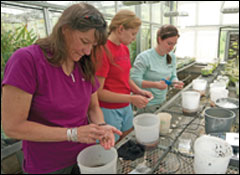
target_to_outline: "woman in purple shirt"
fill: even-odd
[[[18,50],[13,54],[7,63],[4,74],[4,78],[2,82],[2,123],[4,131],[9,137],[18,139],[24,141],[22,147],[24,154],[23,168],[26,173],[70,173],[72,168],[76,163],[77,156],[80,151],[99,140],[100,144],[106,149],[110,149],[114,144],[114,133],[121,135],[120,131],[113,127],[105,124],[103,114],[99,107],[97,96],[97,91],[99,84],[95,76],[95,62],[96,56],[107,40],[106,23],[101,13],[95,8],[89,4],[82,3],[73,5],[65,10],[55,26],[51,35],[43,39],[39,39],[35,44]]]

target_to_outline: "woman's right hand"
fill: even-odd
[[[102,128],[104,131],[105,129],[105,134],[100,141],[100,143],[104,148],[104,149],[108,150],[109,149],[115,145],[115,138],[114,134],[118,134],[120,137],[122,134],[122,132],[114,127],[110,125],[106,124],[107,125],[103,125]]]
[[[164,82],[166,81],[162,81],[162,80],[154,83],[157,83],[155,85],[157,86],[155,87],[161,90],[163,90],[167,88],[169,86]]]
[[[78,142],[90,144],[92,143],[96,143],[97,140],[101,140],[104,135],[105,135],[105,131],[101,128],[102,127],[97,125],[97,124],[92,123],[87,125],[86,125],[79,127],[78,126],[77,132],[78,138]]]
[[[135,106],[139,108],[143,108],[147,106],[145,105],[147,105],[149,101],[148,98],[145,97],[140,95],[132,95],[131,98],[131,103]]]

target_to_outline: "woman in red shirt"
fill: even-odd
[[[104,54],[102,64],[98,70],[96,74],[98,79],[100,83],[100,87],[98,91],[98,96],[100,101],[100,105],[104,115],[105,122],[115,127],[123,132],[122,138],[123,137],[130,132],[133,126],[132,122],[133,118],[133,113],[130,102],[131,103],[139,108],[142,108],[146,106],[148,102],[148,98],[152,98],[152,94],[139,88],[130,78],[130,74],[131,64],[129,50],[127,46],[130,43],[135,40],[141,24],[141,20],[136,16],[134,12],[127,10],[121,10],[113,18],[109,27],[109,34],[107,44],[110,54]],[[119,138],[119,136],[115,135],[116,142]]]

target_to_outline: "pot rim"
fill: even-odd
[[[229,110],[239,109],[239,100],[237,98],[225,97],[224,98],[220,98],[216,100],[216,102],[215,103],[217,107],[219,107],[219,108],[223,108],[223,109],[229,109]],[[229,99],[236,102],[236,103],[238,103],[238,106],[236,108],[226,108],[219,105],[218,105],[218,103],[220,100],[223,100],[223,99]],[[236,104],[233,102],[233,103]],[[237,105],[237,104],[236,105]]]
[[[225,108],[214,107],[212,108],[206,108],[204,111],[204,115],[205,115],[210,118],[217,119],[225,120],[228,119],[232,119],[236,117],[236,116],[234,112],[230,110]],[[207,110],[211,110],[209,109],[216,109],[225,110],[233,114],[231,115],[233,116],[226,118],[221,118],[213,116],[210,115],[206,113]]]

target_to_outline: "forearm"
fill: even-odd
[[[3,130],[4,128],[5,133],[8,137],[17,139],[22,140],[34,141],[41,142],[52,142],[63,141],[67,141],[67,128],[58,127],[54,127],[48,126],[34,122],[30,121],[23,121],[23,122],[16,124],[15,123],[13,127],[7,127],[9,128],[4,127]]]
[[[99,124],[104,123],[105,123],[103,113],[99,106],[98,107],[94,107],[94,108],[89,110],[88,113],[89,121],[90,119],[91,123]]]
[[[103,89],[102,89],[98,91],[98,97],[100,101],[102,101],[112,103],[130,103],[131,101],[131,95],[129,94],[122,94],[113,92]]]
[[[142,88],[156,88],[157,84],[156,86],[156,82],[150,81],[144,81],[146,80],[142,81]]]
[[[133,80],[130,79],[129,82],[130,87],[132,92],[136,94],[138,94],[142,91],[141,90],[136,84]]]

